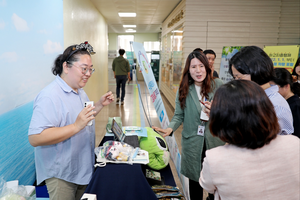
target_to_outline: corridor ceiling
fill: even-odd
[[[179,4],[181,0],[90,0],[104,17],[108,25],[108,33],[126,33],[125,30],[129,28],[123,28],[123,25],[136,25],[136,28],[131,28],[137,31],[135,33],[156,33],[161,32],[161,23],[165,20],[175,7]],[[136,12],[136,17],[131,17],[123,18],[119,17],[118,12]]]

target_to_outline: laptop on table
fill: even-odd
[[[138,136],[136,135],[131,136],[127,136],[123,133],[122,129],[113,118],[112,127],[111,129],[115,136],[115,138],[117,141],[124,142],[134,147],[134,148],[139,147],[139,145]]]

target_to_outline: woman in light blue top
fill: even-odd
[[[52,72],[56,75],[56,79],[42,90],[35,99],[34,104],[33,113],[28,133],[30,144],[35,147],[35,161],[37,176],[37,185],[45,181],[50,196],[50,200],[67,200],[80,199],[84,191],[86,186],[89,182],[93,173],[95,140],[95,130],[94,119],[104,106],[109,105],[114,99],[113,94],[109,92],[105,94],[92,106],[85,107],[85,102],[90,100],[82,88],[84,87],[94,71],[91,56],[94,53],[91,45],[86,42],[79,45],[73,45],[67,48],[64,52],[56,58]],[[86,126],[90,121],[94,121],[91,126]]]
[[[246,80],[250,80],[256,83],[262,87],[273,104],[278,120],[281,129],[279,133],[281,135],[286,135],[294,133],[293,123],[293,119],[291,110],[286,100],[278,93],[279,89],[277,85],[271,85],[270,83],[274,78],[274,68],[273,63],[269,56],[260,48],[256,46],[245,46],[231,58],[229,62],[229,72],[235,80],[241,79]]]

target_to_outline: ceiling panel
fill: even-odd
[[[91,0],[91,1],[103,16],[105,18],[108,25],[108,33],[126,33],[123,25],[137,25],[135,29],[137,33],[154,33],[161,32],[160,28],[163,21],[178,4],[182,0]],[[118,16],[118,12],[137,12],[137,18],[121,18]]]

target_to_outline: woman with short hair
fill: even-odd
[[[280,128],[273,105],[262,88],[254,82],[245,80],[234,80],[220,87],[216,92],[211,106],[210,117],[210,129],[212,134],[227,143],[226,145],[207,150],[199,180],[201,186],[207,191],[215,194],[215,200],[237,200],[280,199],[299,200],[299,179],[300,175],[299,170],[299,159],[300,155],[299,142],[299,138],[292,135],[282,136],[277,134]]]
[[[253,81],[262,87],[273,104],[280,125],[280,129],[279,134],[284,135],[292,134],[294,132],[293,123],[293,119],[291,111],[289,106],[285,99],[278,93],[278,86],[274,85],[270,85],[269,82],[273,80],[274,76],[274,70],[273,63],[269,56],[260,48],[256,46],[245,46],[231,58],[229,62],[229,73],[237,80],[243,79],[244,80],[249,80]]]

